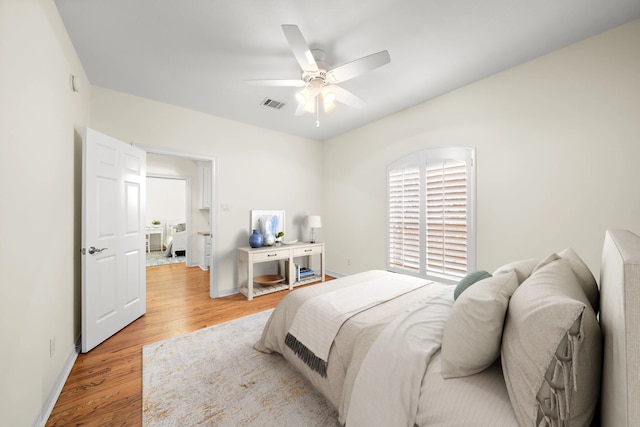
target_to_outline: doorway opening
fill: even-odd
[[[215,157],[211,156],[183,152],[176,150],[157,147],[140,145],[147,153],[147,177],[186,182],[185,201],[174,202],[185,208],[186,238],[182,243],[186,246],[185,257],[185,266],[210,270],[209,297],[214,298],[219,296],[217,285],[218,281],[217,274],[217,217],[216,213],[217,201],[217,161]],[[207,251],[202,250],[203,245],[201,241],[206,234],[208,241]],[[159,219],[160,223],[169,221],[174,223],[179,222],[180,218]],[[154,214],[148,210],[148,216]]]
[[[187,266],[192,266],[193,252],[191,248],[191,177],[187,176],[158,174],[147,171],[146,223],[147,231],[146,253],[147,267],[178,263],[183,263]],[[151,161],[147,161],[148,170],[156,165],[154,161],[155,156],[151,155]]]

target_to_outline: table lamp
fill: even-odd
[[[321,217],[318,215],[310,215],[306,217],[306,226],[311,229],[311,234],[310,243],[315,243],[315,234],[314,230],[317,228],[321,228]]]

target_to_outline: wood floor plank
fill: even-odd
[[[184,264],[172,264],[147,268],[147,313],[88,353],[79,355],[45,426],[140,426],[142,422],[142,347],[147,344],[273,308],[289,291],[282,291],[258,297],[249,302],[240,294],[214,299],[209,298],[209,272],[196,267],[187,268]]]

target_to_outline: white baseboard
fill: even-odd
[[[337,278],[345,277],[345,274],[340,273],[332,271],[330,271],[326,270],[325,273],[327,275]]]
[[[218,295],[216,298],[228,296],[240,293],[237,287],[234,287],[234,288],[227,290],[223,291],[219,291]]]
[[[40,412],[31,425],[35,427],[44,427],[54,407],[68,377],[77,358],[80,346],[80,337],[78,337],[74,346],[68,356],[63,366],[49,392],[46,399],[43,402]]]

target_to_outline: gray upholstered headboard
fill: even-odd
[[[640,426],[640,237],[626,230],[608,230],[605,236],[600,282],[600,320],[604,338],[603,377],[601,395],[601,422],[603,427]]]

